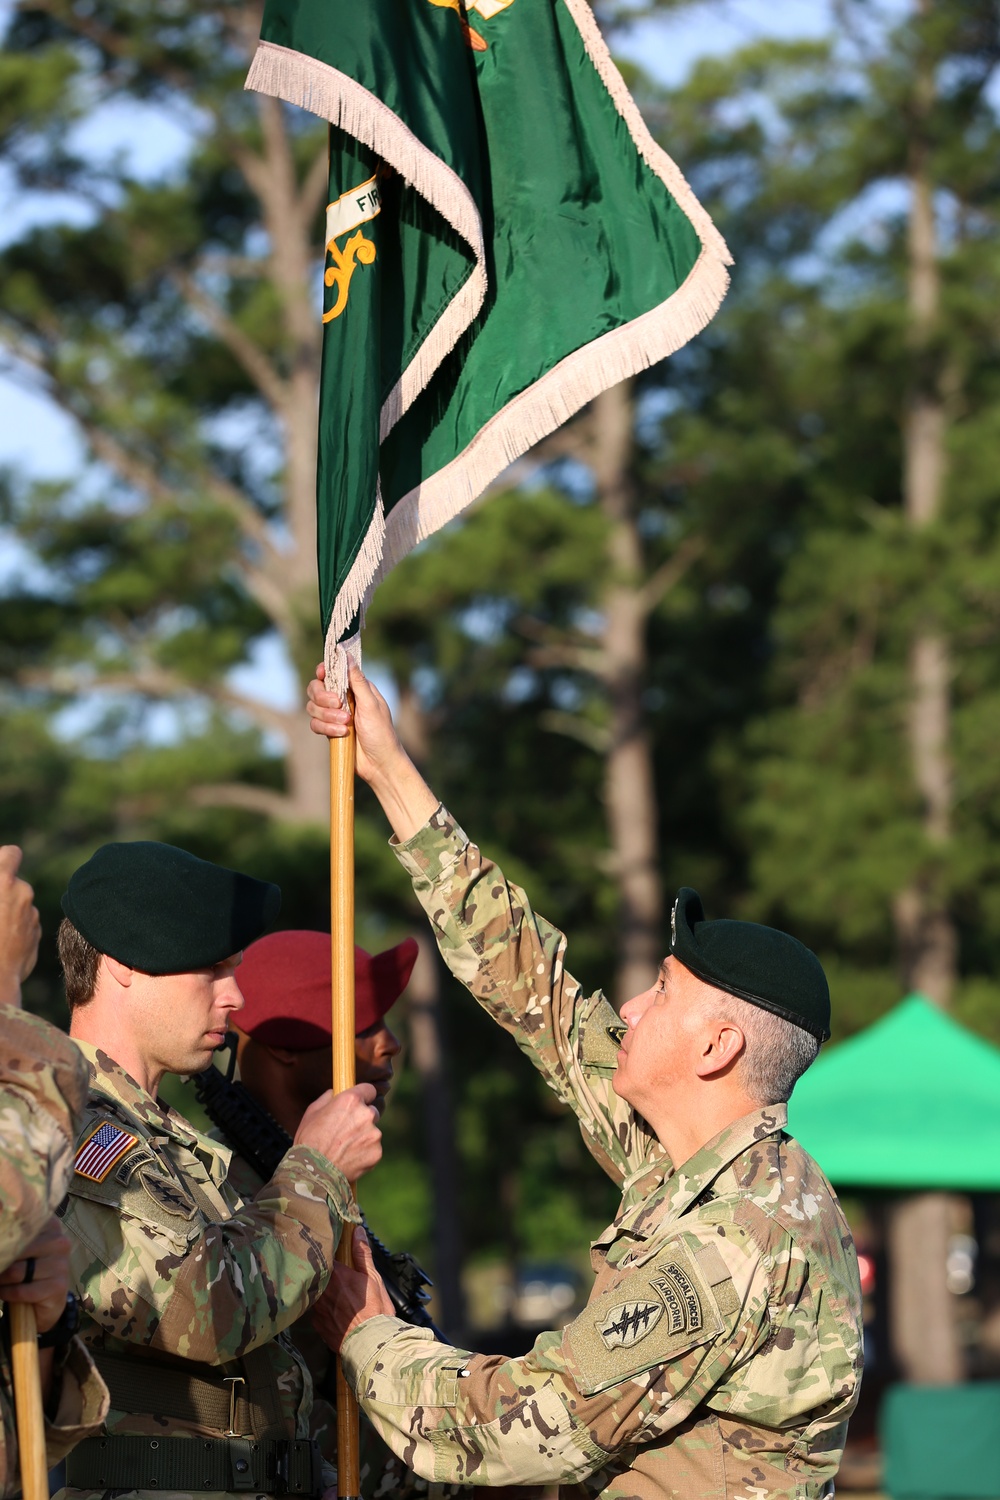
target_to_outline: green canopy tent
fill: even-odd
[[[929,1191],[986,1192],[1000,1190],[1000,1050],[972,1034],[920,995],[911,995],[875,1024],[821,1056],[798,1083],[789,1106],[789,1127],[838,1188],[921,1193]],[[951,1386],[895,1384],[886,1391],[879,1422],[883,1460],[881,1490],[893,1500],[1000,1500],[1000,1451],[996,1439],[1000,1414],[1000,1382],[985,1381]]]
[[[911,995],[865,1031],[822,1054],[797,1085],[789,1105],[789,1128],[837,1186],[925,1191],[987,1192],[1000,1190],[1000,1050],[977,1037],[919,995]]]

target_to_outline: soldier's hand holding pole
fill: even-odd
[[[0,1298],[10,1305],[11,1329],[11,1353],[14,1382],[22,1492],[25,1500],[48,1500],[48,1493],[43,1404],[43,1382],[51,1379],[52,1355],[49,1350],[40,1358],[36,1336],[54,1327],[65,1309],[69,1280],[70,1241],[54,1217],[14,1262],[0,1272]]]
[[[333,1350],[339,1350],[348,1333],[370,1318],[379,1315],[397,1316],[396,1310],[380,1276],[375,1269],[369,1243],[363,1229],[354,1228],[352,1250],[353,1268],[337,1265],[326,1290],[314,1305],[311,1320],[326,1344]]]
[[[399,741],[388,706],[378,690],[356,666],[350,669],[350,692],[354,700],[353,713],[336,692],[326,688],[324,667],[320,663],[316,678],[309,684],[307,710],[313,732],[328,737],[333,745],[356,731],[356,768],[358,776],[370,786],[380,802],[397,838],[404,842],[422,828],[438,806],[438,800]]]

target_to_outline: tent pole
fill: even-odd
[[[347,737],[330,740],[331,834],[330,845],[333,1090],[338,1093],[355,1085],[354,808],[355,736],[353,724]],[[344,1500],[360,1500],[359,1414],[355,1397],[345,1378],[338,1355],[336,1367],[336,1393],[338,1464],[338,1495]],[[344,1225],[336,1259],[343,1264],[351,1266],[351,1225]]]

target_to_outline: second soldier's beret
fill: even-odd
[[[809,1032],[822,1042],[830,1036],[830,995],[825,973],[816,955],[793,936],[761,924],[727,919],[706,920],[699,893],[686,887],[679,890],[671,915],[671,953],[688,969],[706,983],[778,1015]]]
[[[72,875],[61,903],[64,914],[94,948],[131,967],[156,976],[211,967],[242,950],[273,923],[281,907],[280,887],[198,858],[176,846],[150,841],[106,843]]]
[[[246,1005],[232,1018],[236,1026],[259,1042],[298,1051],[330,1046],[332,1031],[331,974],[331,934],[307,930],[286,930],[270,934],[248,947],[237,977]],[[417,941],[411,937],[374,957],[360,947],[355,947],[355,1029],[358,1035],[383,1017],[407,987],[419,951]]]

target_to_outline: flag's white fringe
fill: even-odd
[[[360,633],[339,642],[332,640],[328,633],[324,653],[325,675],[325,685],[335,690],[343,700],[347,693],[349,669],[352,664],[362,666],[362,657]]]
[[[660,305],[572,353],[498,412],[456,458],[401,499],[385,519],[381,497],[357,558],[337,598],[325,648],[328,679],[345,689],[348,658],[360,661],[360,638],[336,645],[360,607],[362,614],[380,580],[419,543],[467,508],[508,465],[567,420],[602,391],[674,353],[708,324],[726,295],[731,258],[724,241],[674,162],[653,138],[610,55],[586,0],[563,0],[587,52],[640,155],[688,217],[702,242],[701,254],[682,286]],[[480,310],[487,289],[481,219],[467,187],[377,97],[332,66],[277,44],[260,42],[245,86],[295,103],[327,119],[368,145],[433,205],[470,247],[476,260],[472,272],[429,332],[382,407],[379,440],[384,440]]]
[[[720,305],[730,281],[725,263],[711,247],[703,250],[682,286],[659,306],[573,352],[499,411],[478,433],[462,453],[403,497],[388,514],[383,555],[366,597],[366,603],[379,583],[410,550],[468,507],[504,468],[563,423],[602,391],[675,352],[705,327]]]
[[[243,87],[292,102],[341,128],[365,144],[393,168],[432,205],[468,245],[475,260],[469,275],[434,323],[383,404],[380,426],[381,442],[433,376],[436,369],[480,311],[487,288],[482,221],[472,194],[453,169],[436,156],[378,97],[344,73],[313,57],[271,42],[260,41]]]
[[[374,583],[383,553],[386,530],[385,515],[380,481],[377,481],[375,509],[358,553],[336,598],[326,639],[325,658],[329,667],[333,647],[349,627],[362,602],[374,587]]]

